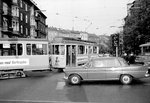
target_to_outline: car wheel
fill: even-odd
[[[74,85],[80,84],[81,80],[80,76],[78,75],[74,75],[76,74],[72,75],[69,77],[69,79],[70,83]]]
[[[121,83],[127,85],[131,83],[132,81],[132,77],[129,75],[122,75],[120,79]]]

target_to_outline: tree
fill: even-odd
[[[150,0],[136,0],[136,3],[140,4],[137,6],[139,7],[135,7],[133,3],[133,6],[131,8],[131,15],[129,15],[123,20],[125,20],[124,31],[123,29],[124,37],[124,49],[126,52],[130,52],[139,53],[140,51],[139,45],[141,45],[142,44],[150,41]]]

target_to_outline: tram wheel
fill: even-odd
[[[22,71],[18,71],[16,74],[16,76],[21,77],[24,75]]]

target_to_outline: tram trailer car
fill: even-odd
[[[98,47],[95,42],[84,40],[77,39],[73,38],[65,37],[56,37],[50,44],[49,46],[50,50],[50,55],[51,67],[55,69],[61,70],[66,68],[67,67],[75,67],[84,65],[90,58],[95,58],[99,57],[98,54]]]
[[[25,77],[28,73],[29,72],[45,71],[50,70],[49,62],[48,45],[48,40],[44,39],[39,39],[15,38],[0,38],[0,79],[10,78],[19,77]]]

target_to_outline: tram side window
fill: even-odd
[[[54,52],[55,50],[54,54],[58,55],[59,53],[59,45],[55,45]]]
[[[32,44],[32,55],[38,55],[38,51],[36,49],[36,47],[37,49],[36,44]]]
[[[23,49],[22,44],[17,44],[18,55],[22,55],[23,51]]]
[[[10,48],[9,55],[16,55],[16,44],[10,44]]]
[[[47,55],[47,44],[42,44],[42,54]]]
[[[46,55],[47,53],[47,44],[32,44],[32,55]]]
[[[3,46],[4,45],[0,44],[0,56],[4,55],[3,54]]]
[[[11,56],[22,55],[22,44],[0,44],[0,56]]]
[[[97,49],[98,49],[95,45],[93,48],[93,54],[97,54]]]
[[[55,45],[52,45],[52,54],[55,54],[55,50],[53,49],[55,49]]]
[[[86,54],[88,54],[88,46],[86,46]]]
[[[89,54],[92,54],[92,46],[90,46],[88,47],[89,51]]]
[[[27,55],[31,55],[31,44],[26,44],[26,47]]]
[[[49,45],[49,54],[53,54],[53,46],[51,45]]]
[[[60,45],[59,48],[60,54],[63,55],[65,54],[65,46],[64,45]]]
[[[85,46],[81,45],[79,45],[78,48],[78,54],[85,54]]]

